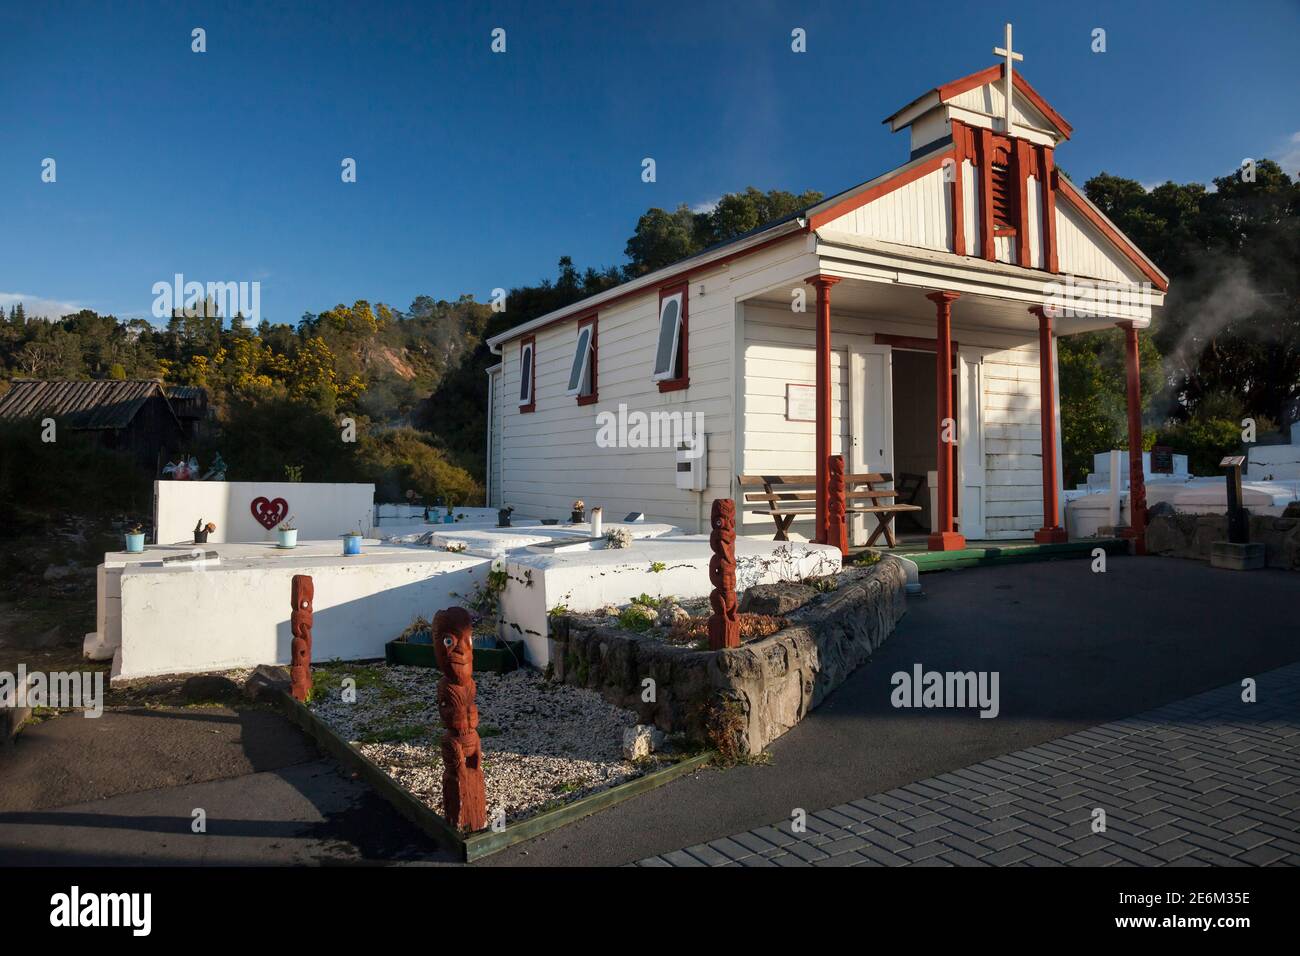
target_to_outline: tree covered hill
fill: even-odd
[[[707,211],[650,209],[640,217],[625,247],[626,264],[581,270],[566,256],[560,257],[557,278],[509,290],[503,313],[465,294],[453,301],[420,295],[405,310],[367,298],[306,315],[293,325],[221,317],[211,305],[173,317],[163,326],[83,310],[51,322],[26,318],[21,303],[0,314],[0,390],[13,378],[160,378],[171,384],[207,387],[219,426],[207,446],[193,450],[202,458],[220,450],[234,478],[280,478],[287,462],[307,480],[375,479],[386,498],[415,493],[467,503],[481,499],[486,407],[485,369],[495,363],[485,338],[797,212],[821,199],[821,194],[750,189],[725,195]],[[1237,173],[1215,180],[1213,186],[1167,183],[1149,191],[1134,181],[1103,173],[1086,182],[1085,191],[1172,279],[1167,307],[1150,334],[1142,336],[1149,445],[1159,437],[1191,453],[1200,468],[1237,430],[1244,414],[1270,422],[1284,418],[1300,395],[1300,187],[1271,161],[1262,160],[1250,182]],[[1093,451],[1123,446],[1123,360],[1117,335],[1093,333],[1059,341],[1067,481],[1079,480]],[[340,441],[340,416],[357,420],[357,442]]]

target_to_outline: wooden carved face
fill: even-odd
[[[291,610],[305,616],[305,621],[310,626],[313,615],[314,593],[314,581],[309,575],[296,575],[292,578],[291,587]]]
[[[437,612],[433,624],[434,649],[439,668],[451,683],[465,683],[472,679],[473,659],[472,632],[472,618],[467,610],[458,606]]]

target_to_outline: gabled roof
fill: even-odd
[[[16,420],[48,416],[63,419],[70,427],[78,429],[118,429],[126,427],[149,399],[156,395],[166,397],[161,384],[154,380],[105,380],[83,381],[51,380],[17,380],[0,398],[0,419]]]
[[[907,125],[911,120],[905,114],[926,112],[924,108],[943,104],[970,90],[1000,81],[1005,73],[1005,65],[998,64],[934,88],[921,95],[882,121],[897,130]],[[1013,87],[1033,105],[1053,126],[1063,139],[1069,139],[1073,128],[1024,78],[1022,73],[1013,70],[1012,79]]]

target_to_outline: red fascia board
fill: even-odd
[[[629,299],[656,294],[659,290],[671,285],[689,285],[692,273],[704,273],[780,243],[803,238],[810,229],[806,228],[784,234],[718,258],[685,267],[668,275],[656,286],[643,286],[604,300],[598,304],[598,311],[603,312]],[[568,315],[558,317],[542,325],[529,328],[526,334],[532,335],[559,325],[574,322],[580,317],[589,315],[589,312],[575,312]],[[504,347],[515,338],[501,340],[500,345]]]
[[[975,88],[994,82],[1002,76],[1002,65],[995,65],[938,87],[933,91],[938,93],[941,102],[945,102],[954,97]]]
[[[1057,192],[1058,196],[1065,199],[1111,242],[1120,251],[1163,293],[1168,290],[1168,281],[1138,253],[1133,244],[1108,222],[1098,215],[1086,199],[1068,179],[1059,175],[1055,177],[1058,185]]]
[[[1061,132],[1064,139],[1069,139],[1073,128],[1023,77],[1020,73],[1013,73],[1013,85]]]
[[[1000,80],[1004,76],[1005,68],[1002,64],[991,67],[936,88],[942,103],[969,90]],[[1069,139],[1074,128],[1026,81],[1021,73],[1015,72],[1013,76],[1013,86],[1024,96],[1060,131],[1064,139]]]
[[[869,188],[846,198],[825,210],[809,216],[809,229],[814,230],[866,204],[941,168],[945,160],[955,160],[955,149],[951,147],[935,153],[928,160],[909,169],[891,174],[884,180]]]

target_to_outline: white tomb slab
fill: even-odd
[[[361,555],[343,557],[341,541],[306,542],[291,551],[250,544],[197,546],[220,553],[218,566],[166,567],[161,560],[170,549],[148,549],[120,566],[120,631],[112,675],[113,680],[289,662],[291,579],[296,574],[311,574],[314,584],[313,660],[381,658],[387,641],[397,637],[418,615],[429,619],[437,610],[459,603],[486,579],[490,559],[442,551],[365,543]]]
[[[535,546],[562,545],[566,542],[584,542],[590,538],[590,523],[543,525],[539,523],[528,527],[492,528],[473,529],[456,527],[445,530],[433,529],[432,546],[445,548],[449,545],[464,544],[467,553],[496,556],[520,549]],[[669,524],[616,524],[604,525],[605,532],[615,527],[629,529],[634,539],[654,538],[679,534],[681,529]],[[584,550],[595,550],[590,544]]]
[[[547,611],[561,605],[573,611],[592,611],[610,604],[625,604],[643,593],[658,598],[672,596],[681,599],[705,597],[713,590],[707,572],[712,554],[708,535],[642,537],[627,548],[554,553],[512,552],[501,559],[511,582],[501,596],[500,638],[525,641],[529,661],[540,668],[550,663],[551,642],[548,636]],[[738,591],[759,583],[804,579],[840,571],[842,558],[837,548],[824,545],[759,540],[736,537]]]
[[[114,658],[113,680],[289,662],[290,583],[294,574],[310,574],[315,584],[314,660],[382,658],[386,642],[398,636],[418,615],[428,618],[441,608],[465,603],[494,567],[506,569],[508,582],[500,597],[502,639],[525,640],[529,662],[542,668],[551,660],[546,612],[560,604],[574,610],[593,610],[610,603],[624,604],[644,592],[656,597],[699,598],[712,591],[707,571],[712,554],[707,535],[671,535],[672,525],[637,524],[633,545],[620,549],[608,548],[604,539],[588,541],[589,529],[578,525],[447,531],[450,540],[476,543],[478,554],[366,540],[361,556],[344,556],[339,538],[301,541],[296,549],[282,550],[268,543],[150,546],[141,554],[109,553],[99,571],[97,631],[87,636],[88,655]],[[774,581],[807,579],[840,570],[839,550],[827,545],[736,539],[738,588]],[[217,552],[219,562],[173,562],[166,559]],[[548,545],[571,540],[593,550],[559,551]]]
[[[1290,444],[1268,445],[1252,445],[1248,447],[1248,463],[1245,475],[1255,480],[1300,480],[1300,420],[1290,426]]]

